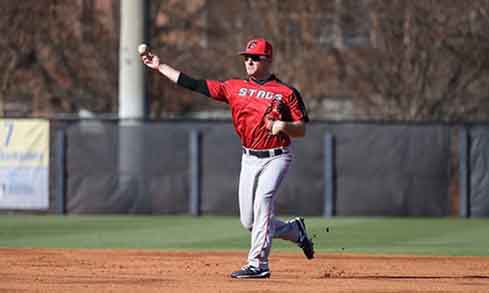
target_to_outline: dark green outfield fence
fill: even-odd
[[[489,127],[485,125],[403,124],[347,122],[311,122],[308,126],[306,138],[295,141],[292,147],[296,159],[277,197],[277,214],[340,216],[426,216],[441,217],[455,215],[466,217],[484,217],[489,215]],[[178,121],[138,122],[107,120],[64,121],[56,120],[51,123],[51,152],[50,213],[91,214],[213,214],[238,215],[237,192],[241,153],[241,147],[230,121]]]

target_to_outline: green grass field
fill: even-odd
[[[241,226],[237,217],[206,216],[200,217],[176,216],[48,216],[0,215],[0,247],[73,248],[125,248],[179,250],[247,250],[249,245],[249,233]],[[344,253],[414,254],[421,255],[464,255],[489,256],[489,219],[429,218],[339,218],[327,219],[314,217],[305,219],[309,230],[314,239],[317,252]],[[274,240],[273,250],[288,251],[296,251],[296,247],[287,241]]]

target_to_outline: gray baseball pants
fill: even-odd
[[[239,196],[240,218],[241,224],[251,232],[251,246],[248,256],[248,264],[261,269],[268,269],[269,264],[268,260],[272,243],[272,238],[278,238],[291,241],[296,243],[299,237],[299,231],[296,224],[279,220],[274,218],[274,209],[276,194],[282,181],[285,177],[292,162],[293,158],[292,153],[288,152],[287,153],[272,157],[266,158],[259,158],[247,154],[243,154],[242,159],[239,186]]]

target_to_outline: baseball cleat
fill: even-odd
[[[239,271],[233,272],[231,275],[232,278],[242,279],[249,278],[269,278],[271,274],[269,270],[267,269],[260,269],[250,265],[249,265],[242,267]]]
[[[298,246],[302,249],[307,259],[311,259],[314,258],[314,245],[312,241],[308,236],[304,220],[302,217],[298,217],[293,220],[297,224],[299,231],[299,238],[297,242]]]

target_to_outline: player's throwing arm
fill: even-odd
[[[160,64],[160,58],[150,52],[148,47],[145,43],[138,46],[138,51],[141,57],[143,63],[150,68],[158,71],[165,76],[170,80],[176,84],[180,75],[180,72],[166,64]]]

